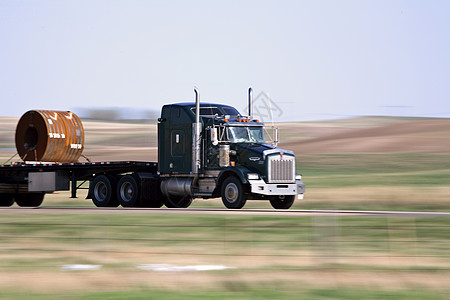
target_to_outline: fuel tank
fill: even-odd
[[[74,112],[66,111],[30,110],[21,117],[16,128],[15,141],[18,154],[25,161],[56,162],[66,163],[73,162],[77,162],[84,148],[84,129],[80,119]]]

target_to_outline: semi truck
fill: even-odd
[[[253,93],[251,87],[248,92],[248,115],[243,115],[233,106],[211,103],[201,103],[198,89],[194,88],[195,102],[168,104],[163,106],[158,121],[158,162],[132,161],[81,162],[77,160],[84,147],[81,122],[75,114],[68,112],[60,115],[46,111],[28,111],[19,121],[16,131],[16,148],[23,161],[0,165],[0,206],[7,207],[15,204],[25,207],[41,206],[46,193],[71,190],[71,198],[77,198],[77,190],[84,188],[84,183],[89,182],[87,197],[98,207],[144,207],[159,208],[164,205],[169,208],[188,208],[195,198],[211,199],[221,197],[224,206],[230,209],[240,209],[250,200],[266,200],[276,209],[289,209],[297,198],[303,198],[305,188],[301,174],[296,173],[296,160],[293,151],[278,148],[278,131],[274,128],[274,142],[266,143],[264,124],[253,117]],[[63,125],[57,126],[58,120],[64,120]]]

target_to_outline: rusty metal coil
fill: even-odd
[[[84,129],[80,118],[72,112],[62,111],[30,110],[21,117],[17,125],[15,138],[16,148],[20,157],[25,161],[56,162],[77,162],[84,148]]]

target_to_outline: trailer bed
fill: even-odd
[[[21,193],[29,191],[29,173],[49,173],[54,172],[58,174],[58,177],[67,177],[71,182],[72,197],[76,197],[76,191],[79,187],[76,181],[84,181],[92,179],[94,175],[103,174],[120,174],[142,172],[156,174],[159,165],[155,162],[131,161],[108,161],[106,162],[93,162],[71,163],[19,163],[8,165],[0,165],[0,193]]]

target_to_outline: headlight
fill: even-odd
[[[296,174],[295,179],[298,180],[302,180],[302,175],[300,174]]]
[[[259,178],[259,174],[255,173],[248,173],[247,176],[248,180],[258,180]]]

